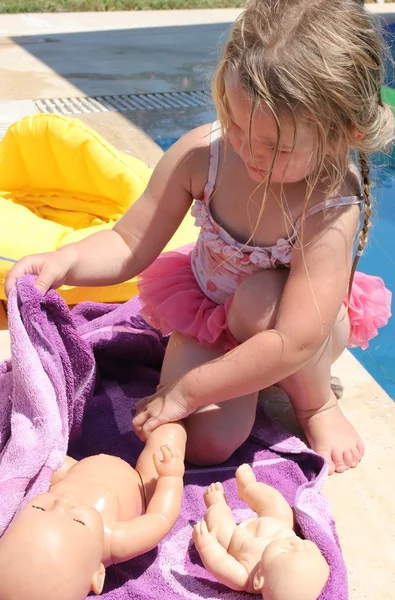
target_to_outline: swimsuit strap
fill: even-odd
[[[204,201],[207,203],[214,189],[216,182],[219,163],[220,146],[219,142],[221,138],[222,134],[221,126],[219,121],[215,121],[212,125],[210,136],[210,142],[209,151],[210,155],[209,160],[209,164],[208,179],[204,189]]]
[[[294,234],[297,234],[302,224],[307,218],[312,216],[329,208],[333,208],[343,206],[347,206],[361,204],[363,203],[363,197],[354,195],[352,196],[340,196],[329,199],[316,204],[306,211],[296,222],[294,228]]]

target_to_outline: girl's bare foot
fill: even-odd
[[[319,409],[304,411],[297,411],[297,417],[304,431],[311,448],[324,457],[328,464],[329,475],[335,472],[341,473],[350,468],[355,468],[361,460],[364,454],[364,445],[359,435],[344,415],[341,410],[333,393],[328,403]]]

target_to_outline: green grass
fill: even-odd
[[[235,8],[244,6],[244,0],[0,0],[0,13],[58,12],[99,11],[133,10],[164,9],[207,8]],[[365,2],[370,3],[375,0],[365,0]],[[394,0],[385,0],[386,3]]]
[[[205,8],[235,8],[244,6],[244,0],[0,0],[0,13],[56,12],[99,11],[131,10],[166,9]],[[375,0],[364,0],[369,3]],[[385,0],[385,2],[389,2],[393,0]]]
[[[0,0],[0,13],[18,13],[41,12],[65,12],[88,11],[142,10],[155,9],[215,8],[231,8],[243,6],[245,0]]]

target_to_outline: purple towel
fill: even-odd
[[[0,364],[0,535],[4,532],[17,510],[33,497],[47,490],[50,477],[63,463],[69,440],[79,432],[86,402],[92,395],[94,387],[95,363],[92,351],[78,336],[69,311],[53,290],[43,300],[42,295],[33,285],[33,276],[26,276],[11,292],[9,300],[9,322],[12,358]]]
[[[10,298],[9,314],[13,359],[0,365],[0,533],[25,500],[48,486],[50,476],[63,459],[69,441],[69,453],[77,459],[102,452],[120,456],[134,465],[143,446],[130,429],[136,401],[153,392],[158,380],[166,342],[160,333],[150,328],[139,315],[138,298],[120,306],[82,303],[71,314],[56,292],[49,292],[44,298],[33,288],[31,276],[19,281]],[[203,491],[212,481],[221,481],[237,520],[251,515],[248,507],[238,500],[234,477],[237,466],[245,461],[251,464],[258,479],[277,487],[294,507],[299,528],[306,537],[316,542],[330,564],[332,573],[320,600],[348,600],[347,577],[328,503],[320,491],[326,477],[326,469],[321,458],[270,420],[260,408],[251,437],[224,465],[201,469],[187,464],[183,507],[178,523],[158,548],[129,562],[109,567],[103,597],[107,600],[151,600],[212,599],[235,600],[251,596],[230,591],[214,580],[203,568],[191,540],[192,526],[204,514]],[[95,374],[94,358],[98,366]]]

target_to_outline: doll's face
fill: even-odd
[[[303,540],[296,536],[287,538],[273,541],[266,548],[262,556],[256,579],[262,586],[265,600],[317,600],[329,576],[329,567],[318,548],[312,541]]]
[[[83,544],[87,551],[92,545],[96,545],[104,539],[104,532],[103,523],[100,513],[90,506],[79,502],[73,494],[64,492],[58,493],[49,492],[36,497],[23,508],[17,518],[22,519],[28,526],[38,528],[49,528],[60,533],[64,540],[72,540],[74,543]]]
[[[104,541],[104,528],[101,515],[92,507],[78,503],[72,495],[47,493],[36,497],[17,515],[0,541],[0,570],[2,574],[0,585],[0,597],[5,600],[39,600],[43,598],[51,600],[51,596],[64,600],[77,600],[84,599],[89,591],[100,587],[104,581],[104,568],[101,563]]]

